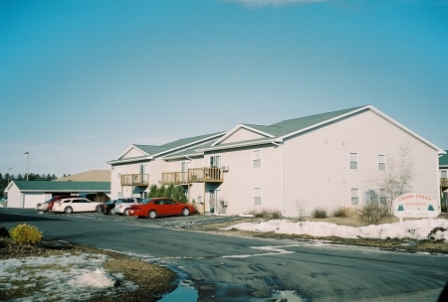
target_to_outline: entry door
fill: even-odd
[[[213,213],[217,214],[218,206],[217,208],[218,202],[218,200],[219,190],[209,190],[209,201],[207,205],[206,203],[206,212]]]
[[[181,181],[182,183],[186,183],[188,178],[188,171],[190,164],[190,162],[182,162],[182,171],[180,172],[184,172],[181,175]]]

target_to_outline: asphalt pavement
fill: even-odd
[[[195,225],[231,221],[237,221],[242,218],[198,215],[187,217],[169,217],[150,220],[131,217],[103,215],[102,213],[67,214],[39,213],[34,210],[1,208],[0,213],[0,225],[9,228],[23,222],[34,225],[43,231],[45,238],[70,241],[99,248],[117,251],[143,260],[167,266],[177,272],[182,282],[188,282],[198,293],[199,301],[292,301],[436,301],[448,280],[448,256],[423,253],[392,252],[375,248],[335,245],[316,240],[304,241],[251,238],[192,231]]]

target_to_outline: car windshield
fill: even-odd
[[[142,204],[147,204],[151,202],[152,198],[147,198],[149,199],[145,199],[140,202]]]
[[[116,202],[116,200],[109,200],[109,201],[105,203],[108,205],[110,205]]]

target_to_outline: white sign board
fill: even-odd
[[[393,210],[394,216],[401,218],[433,218],[438,216],[439,212],[437,203],[430,197],[426,195],[417,193],[406,193],[396,198],[393,202]]]

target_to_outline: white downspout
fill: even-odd
[[[273,144],[281,148],[280,157],[281,155],[281,198],[282,206],[281,204],[282,210],[282,216],[284,216],[285,209],[284,208],[284,173],[283,156],[283,145],[277,143],[273,141],[272,142]]]

